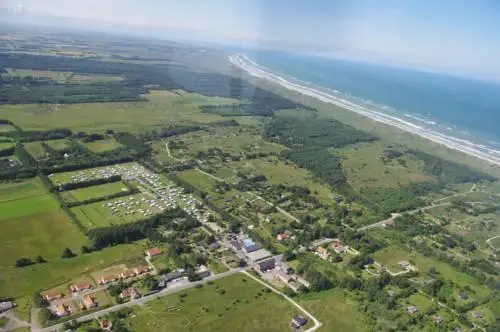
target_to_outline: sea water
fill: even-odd
[[[355,102],[364,104],[415,124],[443,134],[483,146],[488,146],[496,150],[500,149],[500,83],[394,67],[382,65],[309,55],[270,51],[266,52],[245,52],[250,59],[279,75],[319,87],[327,88],[331,91]]]

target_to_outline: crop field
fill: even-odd
[[[41,78],[45,78],[50,79],[59,83],[89,83],[106,82],[119,81],[124,79],[119,76],[106,75],[102,74],[76,74],[71,72],[51,71],[36,70],[20,69],[10,69],[8,74],[1,74],[1,76],[16,77],[22,78],[27,77]]]
[[[69,141],[66,139],[59,139],[57,140],[50,140],[46,141],[46,144],[50,147],[56,150],[62,150],[68,148],[69,144]]]
[[[107,138],[109,139],[100,140],[92,142],[86,143],[84,143],[85,147],[86,147],[91,151],[95,153],[99,153],[117,149],[121,147],[123,147],[123,145],[121,144],[113,138]]]
[[[152,197],[141,194],[137,194],[128,196],[75,207],[70,209],[86,229],[98,228],[112,225],[129,223],[144,219],[151,215],[159,213],[166,207],[165,204],[160,202],[158,206],[151,206],[151,201],[158,201]],[[121,205],[123,201],[126,205]],[[138,211],[142,209],[144,211]]]
[[[342,162],[342,166],[347,176],[348,180],[355,188],[376,187],[388,187],[395,188],[412,183],[432,180],[433,178],[423,173],[424,163],[412,156],[403,154],[401,157],[383,162],[384,151],[394,149],[384,141],[376,141],[378,142],[356,144],[339,150],[334,151],[340,158]]]
[[[34,292],[51,288],[55,286],[68,283],[80,277],[86,276],[93,271],[97,270],[132,259],[143,257],[146,246],[143,242],[137,242],[133,244],[127,244],[109,248],[83,255],[79,253],[79,249],[73,251],[79,255],[70,259],[58,259],[50,260],[49,258],[47,263],[34,265],[22,268],[18,268],[13,266],[2,267],[2,272],[0,275],[0,295],[7,297],[19,297],[27,295],[31,297]]]
[[[188,170],[177,173],[177,176],[181,179],[189,183],[201,191],[209,193],[213,191],[213,186],[219,181],[195,169]]]
[[[125,321],[127,326],[134,331],[218,331],[222,332],[237,331],[246,332],[261,331],[272,332],[289,330],[290,319],[300,312],[282,297],[270,292],[263,291],[264,287],[246,276],[240,274],[224,278],[204,287],[190,289],[182,293],[183,297],[175,294],[150,302],[146,305],[134,307],[135,318],[128,317]]]
[[[10,213],[10,217],[6,219],[4,210],[6,202],[0,205],[0,210],[4,212],[0,222],[0,241],[2,244],[0,251],[0,265],[2,270],[5,266],[14,266],[16,260],[22,257],[34,259],[39,255],[48,260],[59,258],[64,248],[68,247],[75,251],[79,251],[82,245],[87,243],[87,239],[71,221],[63,211],[59,209],[56,203],[51,204],[50,201],[44,200],[41,206],[39,202],[33,204],[37,206],[37,210],[32,209],[24,210],[24,213]],[[22,199],[21,207],[29,207],[32,199]],[[46,196],[36,196],[36,198]]]
[[[37,160],[43,159],[47,157],[48,157],[48,153],[41,143],[42,142],[27,142],[29,143],[24,143],[24,147],[29,154],[34,158]]]
[[[115,182],[113,183],[109,183],[73,190],[61,192],[60,194],[62,198],[65,202],[75,202],[82,201],[114,194],[121,192],[127,191],[129,190],[127,186],[121,182]]]
[[[54,184],[61,184],[72,183],[74,178],[83,177],[87,178],[87,180],[91,180],[101,178],[99,172],[105,170],[103,171],[108,171],[117,170],[124,171],[140,165],[132,161],[131,163],[116,164],[114,165],[91,168],[75,171],[56,173],[49,176],[50,181]]]
[[[234,103],[231,99],[212,97],[207,97],[196,94],[187,94],[183,96],[173,96],[170,92],[158,91],[152,91],[146,97],[148,101],[140,102],[81,103],[64,105],[56,104],[46,104],[41,109],[38,105],[10,105],[0,106],[0,117],[11,120],[25,130],[44,130],[54,128],[68,128],[76,131],[95,132],[101,132],[108,129],[123,131],[133,131],[143,129],[150,129],[155,127],[191,123],[207,124],[211,122],[230,119],[214,115],[202,113],[199,106],[214,104],[216,105]]]

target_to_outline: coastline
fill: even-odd
[[[386,113],[376,110],[368,105],[363,105],[346,99],[340,96],[335,96],[333,91],[323,91],[322,89],[310,86],[305,82],[297,82],[293,80],[284,78],[259,65],[243,54],[235,54],[229,56],[229,61],[232,65],[236,66],[245,71],[250,75],[281,86],[289,90],[296,92],[359,114],[372,120],[386,124],[419,136],[452,149],[467,154],[496,165],[500,165],[500,152],[490,147],[481,144],[477,144],[465,139],[443,134],[434,130],[416,124]]]

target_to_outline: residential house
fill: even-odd
[[[71,315],[72,311],[71,307],[69,305],[61,303],[56,306],[55,316],[56,315],[59,317],[68,316],[66,315]]]
[[[44,294],[44,298],[48,301],[50,302],[55,300],[60,299],[63,297],[63,294],[59,292],[55,291],[51,292],[48,292]]]
[[[109,274],[111,275],[106,275],[99,278],[99,284],[104,285],[109,283],[114,282],[118,280],[118,276],[114,274]]]
[[[467,300],[469,298],[468,294],[464,292],[460,292],[459,297],[463,300]]]
[[[347,246],[343,246],[342,242],[339,240],[337,239],[333,241],[332,245],[332,249],[338,254],[340,254],[348,252],[348,248]]]
[[[136,272],[132,269],[126,269],[120,273],[120,277],[123,279],[126,279],[131,278],[136,276]]]
[[[298,329],[307,324],[308,319],[302,316],[297,316],[299,315],[292,317],[291,325],[296,329]]]
[[[280,242],[285,240],[289,238],[289,234],[286,232],[282,233],[277,235],[277,240],[280,241]]]
[[[96,299],[89,295],[87,295],[83,297],[83,307],[87,308],[85,309],[90,309],[98,306],[97,305]]]
[[[414,313],[418,312],[418,308],[414,306],[408,306],[407,309],[408,314],[411,315],[416,314]]]
[[[145,251],[146,256],[151,257],[153,257],[161,254],[161,250],[158,248],[152,248]]]
[[[134,271],[136,275],[141,275],[149,272],[150,271],[150,267],[148,266],[140,266],[142,267],[137,267],[132,270]]]
[[[139,294],[135,288],[133,287],[129,287],[121,292],[119,296],[120,296],[121,299],[128,299],[133,300],[137,298],[139,298]]]
[[[275,268],[276,262],[274,258],[271,258],[260,262],[257,264],[257,268],[263,273]]]
[[[432,319],[436,324],[440,324],[443,320],[444,319],[440,316],[436,316],[438,315],[434,316],[433,315]]]
[[[473,318],[474,318],[478,319],[482,317],[482,314],[481,313],[477,311],[473,311],[471,314]]]
[[[112,329],[113,324],[112,323],[110,320],[102,320],[98,322],[101,329],[107,331],[111,331]]]
[[[15,305],[14,302],[8,301],[3,301],[5,302],[0,302],[0,313],[11,309],[14,308]]]
[[[328,258],[329,254],[327,249],[321,246],[320,246],[316,248],[316,252],[321,258],[326,259]]]
[[[206,266],[202,265],[201,264],[196,272],[196,273],[199,278],[203,278],[209,276],[211,273],[209,269]]]
[[[88,283],[77,283],[70,286],[70,288],[71,292],[75,293],[80,292],[87,290],[88,290],[92,289],[92,285]]]
[[[167,287],[167,283],[174,280],[179,279],[183,277],[183,272],[177,270],[166,274],[161,275],[158,280],[157,286],[159,287],[157,288],[163,288]]]

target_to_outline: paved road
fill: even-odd
[[[322,326],[322,323],[317,319],[309,312],[304,308],[292,299],[263,281],[254,276],[246,271],[243,271],[242,273],[260,283],[275,293],[280,295],[282,296],[297,308],[303,312],[309,319],[313,321],[314,325],[314,326],[310,328],[303,332],[312,332]]]
[[[212,275],[200,281],[193,282],[186,284],[182,284],[165,289],[157,293],[139,298],[135,300],[108,308],[83,316],[76,318],[77,322],[84,322],[92,320],[105,315],[111,312],[117,311],[124,308],[143,304],[149,301],[172,294],[212,281],[216,280],[241,272],[242,272],[251,267],[244,267],[235,269],[222,273],[216,275]],[[48,332],[57,331],[63,327],[64,323],[60,323],[46,328],[39,329],[32,327],[32,332]]]

